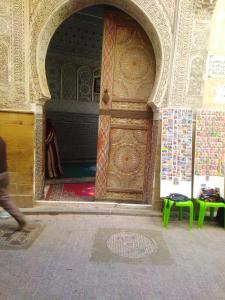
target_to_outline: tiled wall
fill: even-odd
[[[33,176],[34,154],[34,118],[33,114],[24,113],[4,112],[0,112],[0,134],[5,140],[7,144],[7,151],[8,169],[10,177],[10,182],[9,189],[10,195],[17,205],[21,207],[28,207],[32,206],[33,202]]]

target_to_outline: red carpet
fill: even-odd
[[[53,184],[48,187],[45,198],[46,201],[84,201],[82,200],[88,201],[92,201],[94,200],[95,190],[95,184],[93,183],[75,183],[73,184]]]

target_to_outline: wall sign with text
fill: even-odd
[[[210,55],[208,59],[208,77],[211,78],[224,78],[225,76],[225,56],[219,55]]]

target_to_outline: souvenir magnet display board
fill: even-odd
[[[220,188],[220,195],[224,196],[225,156],[225,111],[205,110],[201,110],[197,112],[196,123],[196,135],[195,156],[194,179],[194,197],[198,197],[200,192],[201,188]]]
[[[181,193],[191,198],[192,186],[192,122],[193,118],[192,114],[192,110],[188,109],[170,108],[162,110],[162,127],[161,150],[161,182],[160,193],[161,197],[167,196],[171,193]]]

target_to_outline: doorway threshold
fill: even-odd
[[[77,178],[71,177],[73,178],[62,178],[46,179],[45,181],[45,185],[56,184],[70,183],[74,183],[91,182],[95,182],[95,177],[85,177]]]
[[[45,206],[49,204],[57,206],[63,204],[67,204],[72,206],[77,205],[90,205],[93,207],[104,207],[131,208],[145,209],[150,208],[153,206],[149,204],[127,203],[116,202],[98,201],[76,201],[70,202],[72,201],[53,201],[39,200],[35,202],[38,205]]]
[[[79,201],[75,202],[61,201],[51,201],[39,200],[35,202],[35,207],[31,208],[22,209],[23,212],[28,215],[37,214],[49,215],[68,214],[82,214],[105,215],[116,215],[139,216],[144,216],[161,217],[161,212],[153,209],[152,205],[146,204],[140,204],[109,202],[85,202]]]

